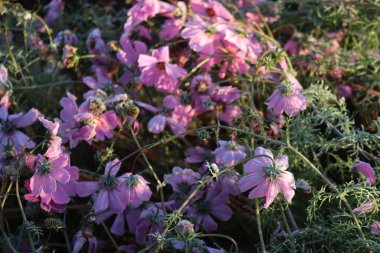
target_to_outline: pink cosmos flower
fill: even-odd
[[[357,215],[364,214],[362,213],[367,213],[371,211],[375,208],[376,202],[377,201],[371,200],[358,207],[354,209],[353,210],[354,214]]]
[[[35,144],[29,137],[17,129],[20,128],[27,127],[35,122],[37,118],[39,113],[36,109],[32,109],[25,114],[20,113],[14,114],[9,115],[7,107],[0,107],[0,141],[2,145],[13,144],[17,152],[20,152],[24,147],[29,148],[34,148]]]
[[[256,157],[247,162],[244,166],[244,171],[246,175],[239,180],[239,187],[241,192],[245,192],[253,188],[254,188],[249,194],[249,199],[254,199],[264,197],[266,198],[266,202],[263,207],[267,208],[272,203],[278,194],[282,191],[287,201],[290,203],[295,193],[294,189],[296,188],[293,174],[287,171],[288,165],[288,156],[280,156],[274,159],[273,155],[271,151],[260,147],[257,147],[254,153]]]
[[[371,185],[376,183],[376,175],[374,170],[369,163],[365,163],[365,162],[360,161],[352,168],[355,170],[362,173],[365,177],[368,183]]]
[[[161,39],[166,40],[170,40],[174,38],[178,35],[179,35],[180,31],[184,25],[187,17],[187,11],[186,4],[183,2],[179,2],[178,1],[177,6],[173,6],[173,7],[168,14],[165,15],[169,17],[169,19],[165,21],[161,28],[161,30],[159,34]]]
[[[142,83],[148,86],[153,86],[159,91],[167,93],[173,93],[178,92],[177,86],[179,78],[183,78],[187,76],[187,72],[183,69],[174,64],[169,63],[170,58],[169,55],[169,47],[166,46],[152,51],[152,56],[142,54],[139,56],[138,63],[142,73],[141,74],[140,79]]]
[[[232,214],[232,210],[227,204],[229,197],[225,192],[220,192],[215,188],[213,189],[209,189],[204,200],[203,199],[191,207],[189,211],[189,215],[194,218],[197,224],[203,229],[207,232],[216,231],[218,227],[217,223],[216,223],[212,217],[213,216],[217,218],[222,221],[227,221],[231,218]]]
[[[78,182],[75,189],[78,196],[85,197],[93,195],[93,200],[94,204],[93,208],[96,213],[99,213],[107,210],[108,209],[115,213],[121,213],[125,207],[125,203],[123,203],[121,193],[119,188],[121,177],[115,177],[120,168],[121,164],[118,159],[114,159],[106,164],[104,174],[100,179],[101,182],[95,181]]]
[[[66,169],[69,163],[69,158],[65,155],[61,155],[54,159],[46,159],[43,155],[39,155],[34,158],[34,167],[35,171],[34,175],[30,178],[30,185],[33,195],[38,196],[42,194],[46,194],[49,195],[57,191],[57,183],[60,182],[64,184],[69,182],[70,178],[70,173]]]
[[[234,120],[242,116],[242,111],[240,107],[232,104],[235,101],[241,96],[240,91],[236,87],[228,86],[222,87],[215,87],[211,92],[211,99],[216,103],[215,107],[217,116],[219,118],[223,121],[232,126]]]
[[[192,0],[191,3],[193,14],[196,14],[206,18],[209,18],[213,20],[220,18],[227,20],[225,21],[230,21],[234,20],[234,19],[231,13],[220,3],[218,1],[210,0],[202,1],[204,0]]]
[[[190,123],[195,114],[195,112],[190,105],[182,105],[178,97],[167,95],[163,100],[163,106],[161,110],[157,108],[142,102],[136,102],[136,104],[143,108],[147,110],[155,113],[159,113],[151,119],[148,123],[148,128],[149,132],[156,134],[161,133],[165,128],[168,123],[174,133],[177,134],[185,132],[187,127]]]
[[[186,163],[201,163],[205,162],[210,155],[210,151],[207,149],[200,146],[197,146],[193,148],[188,148],[185,152],[186,157],[185,160]]]
[[[371,234],[376,235],[380,234],[380,222],[376,221],[377,222],[373,222],[371,226]]]
[[[226,141],[220,140],[219,142],[218,140],[219,147],[212,152],[215,156],[215,160],[218,165],[222,166],[226,166],[226,167],[235,165],[237,163],[242,160],[246,157],[245,149],[243,146],[239,145],[234,141]]]
[[[137,62],[140,54],[145,54],[147,51],[147,47],[144,42],[138,41],[131,41],[129,38],[128,34],[124,33],[121,37],[119,41],[121,47],[118,51],[117,53],[117,57],[119,61],[129,66],[134,66]]]
[[[105,42],[103,40],[101,36],[101,32],[100,29],[96,28],[96,29],[92,30],[88,36],[86,42],[89,53],[98,56],[94,58],[93,57],[92,62],[96,64],[110,64],[111,62],[107,46]]]
[[[193,21],[189,21],[189,22],[185,24],[185,28],[181,33],[182,37],[190,40],[189,43],[190,48],[195,51],[201,53],[208,55],[212,55],[215,51],[215,49],[219,46],[221,35],[219,32],[224,28],[224,25],[218,23],[214,24],[210,24],[203,20],[198,16],[194,16]]]
[[[301,93],[302,87],[296,79],[295,77],[290,74],[287,74],[285,82],[284,82],[277,88],[275,90],[268,100],[268,108],[273,110],[276,115],[281,115],[284,111],[288,116],[293,116],[297,115],[301,111],[306,110],[306,101],[305,97]]]
[[[121,195],[121,199],[124,204],[134,207],[138,207],[140,205],[144,202],[149,200],[152,194],[148,184],[149,184],[142,176],[138,175],[134,175],[131,173],[124,173],[121,177],[119,184]]]
[[[91,229],[89,228],[84,228],[84,229],[77,232],[74,236],[73,242],[74,244],[73,249],[73,253],[77,253],[81,252],[82,249],[87,242],[88,244],[88,246],[87,253],[96,253],[97,251],[97,247],[98,245],[96,237],[94,237],[94,236]]]
[[[158,0],[138,0],[133,6],[133,7],[129,9],[128,14],[128,15],[131,19],[131,20],[134,24],[138,24],[146,20],[155,16],[160,12],[161,8],[161,2]]]

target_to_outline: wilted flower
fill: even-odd
[[[355,170],[362,173],[365,177],[368,183],[371,185],[376,183],[376,175],[374,170],[369,163],[365,163],[365,162],[360,161],[352,168]]]
[[[239,180],[239,187],[242,193],[253,188],[254,188],[249,194],[249,199],[254,199],[264,197],[266,198],[266,202],[263,206],[267,209],[281,191],[283,192],[285,197],[288,202],[291,202],[294,195],[295,183],[293,174],[288,171],[286,171],[288,167],[288,156],[280,156],[274,159],[273,155],[271,151],[260,147],[257,147],[254,153],[256,157],[247,162],[244,166],[244,171],[246,175]]]
[[[377,235],[380,234],[380,222],[376,221],[377,222],[373,222],[371,226],[371,232],[373,235]]]
[[[362,213],[367,213],[371,211],[375,208],[376,202],[377,201],[371,200],[358,207],[354,209],[353,210],[354,214],[357,215],[364,214]]]
[[[77,54],[77,48],[70,45],[66,44],[63,49],[62,60],[63,63],[65,67],[69,68],[73,68],[74,67],[78,64],[79,58],[79,57]]]

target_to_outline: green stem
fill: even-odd
[[[294,239],[288,223],[285,214],[284,209],[282,205],[281,201],[278,197],[277,199],[280,207],[280,211],[283,222],[286,230],[288,234],[289,238],[291,244],[292,252],[296,252],[296,249],[294,243]]]
[[[111,241],[116,250],[116,252],[120,253],[118,252],[120,252],[117,244],[115,240],[105,224],[106,223],[102,223],[102,227],[103,227],[107,235]]]
[[[261,223],[260,212],[259,201],[257,198],[255,201],[256,209],[257,225],[260,241],[261,246],[262,250],[263,253],[266,253],[266,247],[264,241],[262,229]]]

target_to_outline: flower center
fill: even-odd
[[[139,181],[137,176],[135,175],[130,175],[132,176],[128,176],[125,180],[125,184],[129,187],[136,187],[138,185]]]
[[[39,166],[37,170],[39,175],[43,175],[48,173],[51,169],[52,166],[51,165],[49,162],[49,161],[46,160],[42,162]]]
[[[174,17],[179,18],[181,18],[183,16],[183,12],[181,8],[176,8],[173,12]]]
[[[207,8],[206,11],[208,15],[208,16],[213,17],[217,14],[216,13],[214,9],[212,8]]]
[[[183,183],[179,183],[177,186],[179,190],[181,193],[185,193],[185,194],[189,193],[191,186],[189,184],[182,182]]]
[[[227,144],[228,149],[232,150],[236,150],[237,146],[235,145],[237,144],[231,141],[229,141],[228,146]]]
[[[158,62],[157,64],[157,68],[162,71],[165,70],[165,62]]]
[[[207,26],[206,29],[206,33],[211,34],[209,35],[213,35],[217,33],[217,31],[215,27],[211,26]]]
[[[197,90],[199,93],[203,93],[207,91],[208,87],[207,83],[203,81],[200,81],[199,83],[198,81]]]
[[[293,86],[291,83],[282,83],[279,87],[280,92],[283,94],[287,96],[292,95],[295,91],[294,87]]]
[[[112,189],[113,188],[117,185],[117,181],[116,176],[108,175],[106,176],[102,176],[101,179],[102,182],[104,187],[108,189]]]
[[[151,213],[149,216],[149,219],[152,224],[160,224],[161,217],[159,213],[157,212],[153,212],[155,213]]]
[[[219,104],[216,106],[216,110],[218,114],[222,114],[225,110],[225,106],[223,104]]]
[[[203,101],[203,105],[206,109],[211,108],[214,104],[214,102],[210,99],[209,98]]]
[[[275,166],[271,166],[273,165],[266,167],[264,167],[264,173],[266,178],[272,181],[276,180],[281,176],[281,172],[282,172],[280,169]]]
[[[101,114],[104,110],[105,112],[106,108],[104,104],[100,99],[96,98],[93,99],[92,98],[89,104],[89,109],[90,111],[95,113],[96,114]]]
[[[6,121],[2,121],[2,125],[1,129],[4,133],[8,134],[12,133],[15,129],[15,128],[14,124],[10,121],[8,120],[4,120]]]
[[[197,207],[197,211],[202,214],[208,213],[210,208],[210,204],[209,201],[202,201],[204,202],[200,202]]]

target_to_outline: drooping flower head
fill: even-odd
[[[376,183],[376,175],[374,170],[370,164],[360,161],[352,168],[355,170],[362,173],[365,177],[368,183],[371,184],[371,185]]]
[[[125,205],[129,205],[134,207],[138,207],[140,205],[144,202],[149,200],[152,194],[147,181],[143,177],[139,175],[135,175],[131,173],[126,173],[121,176],[120,185],[121,199]]]
[[[306,101],[305,97],[301,93],[302,87],[299,83],[295,77],[290,74],[287,74],[285,79],[269,98],[268,103],[268,109],[272,109],[276,115],[281,115],[284,111],[288,116],[293,116],[297,115],[301,111],[306,110]]]
[[[226,167],[235,165],[237,163],[242,160],[246,157],[245,149],[243,146],[239,145],[234,141],[226,141],[220,140],[219,142],[218,140],[219,147],[212,152],[215,156],[215,160],[217,164],[223,166],[221,165],[226,166]]]
[[[256,157],[247,162],[244,166],[244,171],[245,175],[239,181],[239,187],[242,193],[251,189],[252,189],[249,194],[249,198],[253,199],[265,197],[267,202],[263,206],[267,209],[281,191],[289,203],[292,199],[295,193],[294,189],[296,188],[293,174],[287,171],[288,165],[288,156],[281,156],[274,158],[272,153],[270,150],[259,147],[253,152]]]

